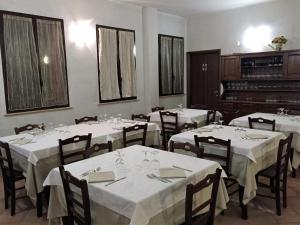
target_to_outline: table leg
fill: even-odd
[[[239,199],[241,210],[241,218],[245,220],[249,219],[248,218],[248,212],[247,205],[244,205],[243,203],[244,187],[240,185],[239,186]]]

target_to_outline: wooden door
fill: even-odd
[[[188,90],[187,97],[188,107],[192,108],[205,109],[212,109],[217,108],[217,104],[219,99],[219,76],[220,54],[220,50],[212,50],[210,51],[192,52],[188,53],[188,74],[187,72]]]
[[[286,69],[285,78],[288,79],[300,79],[300,51],[296,51],[298,52],[290,52],[286,53],[285,57]]]
[[[202,108],[206,108],[206,99],[205,94],[206,92],[205,87],[206,89],[205,80],[205,56],[204,56],[200,54],[194,54],[194,53],[188,55],[188,95],[187,103],[188,101],[188,107],[201,109]]]
[[[241,75],[240,74],[240,56],[222,56],[221,59],[221,79],[224,80],[236,80],[240,79]]]

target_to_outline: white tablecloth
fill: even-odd
[[[207,114],[208,110],[192,109],[184,108],[183,111],[181,111],[177,109],[169,109],[164,111],[167,111],[174,112],[178,113],[178,122],[179,126],[185,123],[191,123],[195,122],[199,125],[205,125]],[[152,112],[147,115],[150,116],[150,121],[153,122],[160,124],[160,116],[159,111],[155,111],[157,112]],[[217,112],[216,116],[217,118],[222,116],[221,113]]]
[[[255,174],[259,171],[266,168],[276,162],[279,140],[287,137],[283,134],[278,132],[274,132],[259,130],[245,128],[245,131],[236,131],[236,127],[211,125],[189,131],[172,136],[170,140],[177,142],[186,142],[194,144],[194,135],[206,137],[211,136],[226,140],[231,139],[231,150],[232,154],[231,161],[231,174],[236,178],[240,185],[245,186],[244,199],[243,201],[245,204],[255,197],[257,187],[255,179]],[[260,134],[267,135],[269,139],[249,140],[242,139],[246,134]],[[205,128],[213,130],[210,132],[198,132]],[[226,155],[225,149],[213,149],[213,151],[220,150],[218,151],[223,151],[223,155]]]
[[[101,155],[82,161],[70,164],[64,167],[66,170],[71,172],[74,176],[79,177],[82,172],[101,166],[102,171],[109,171],[113,170],[118,177],[126,176],[128,178],[106,187],[104,183],[93,183],[88,185],[90,198],[95,203],[113,211],[130,219],[130,225],[142,225],[147,224],[157,214],[181,201],[185,198],[185,191],[187,183],[194,183],[203,179],[207,174],[216,172],[215,171],[220,165],[214,162],[159,150],[137,145],[120,150],[124,155],[125,163],[127,169],[125,173],[116,169],[115,165],[116,153],[114,152]],[[150,152],[155,151],[159,152],[156,156],[160,163],[160,167],[171,167],[175,165],[192,170],[194,172],[186,172],[187,178],[173,179],[171,183],[163,183],[159,181],[147,178],[146,174],[153,172],[152,166],[144,167],[142,162],[145,157],[144,152],[145,150]],[[58,168],[51,170],[43,185],[62,186],[62,184]],[[218,196],[218,202],[217,207],[224,209],[228,200],[228,196],[223,181]],[[58,212],[57,207],[63,207],[55,203],[49,205],[48,217],[53,218],[62,214]],[[56,215],[52,213],[57,211]]]
[[[299,167],[300,163],[300,116],[293,116],[289,115],[287,116],[283,116],[275,114],[265,113],[255,113],[253,114],[252,114],[241,117],[235,119],[230,122],[230,125],[244,127],[249,127],[248,118],[249,117],[256,118],[260,117],[271,120],[275,120],[276,122],[276,128],[275,126],[276,131],[279,131],[284,133],[289,136],[289,133],[294,133],[292,147],[295,149],[294,154],[293,162],[292,163],[293,167],[297,169]]]

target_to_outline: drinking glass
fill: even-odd
[[[156,158],[158,157],[156,157],[159,152],[155,150],[154,150],[152,151],[151,152],[152,157],[151,164],[151,168],[154,172],[158,172],[159,168],[160,168],[160,161]]]

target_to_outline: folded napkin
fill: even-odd
[[[199,128],[192,131],[198,133],[207,132],[211,132],[214,130],[211,128]]]
[[[160,170],[159,168],[160,177],[163,178],[185,178],[186,176],[185,172],[184,171],[184,170],[176,168],[161,168]]]
[[[110,171],[105,171],[107,172],[94,172],[89,174],[87,178],[87,181],[90,183],[102,182],[113,181],[115,180],[115,177],[114,172]]]
[[[245,137],[251,139],[267,139],[270,137],[267,135],[260,134],[256,134],[252,133],[254,134],[246,134]]]
[[[12,141],[12,144],[23,145],[27,144],[32,142],[32,139],[28,138],[17,138],[19,139],[14,139],[16,140]]]

